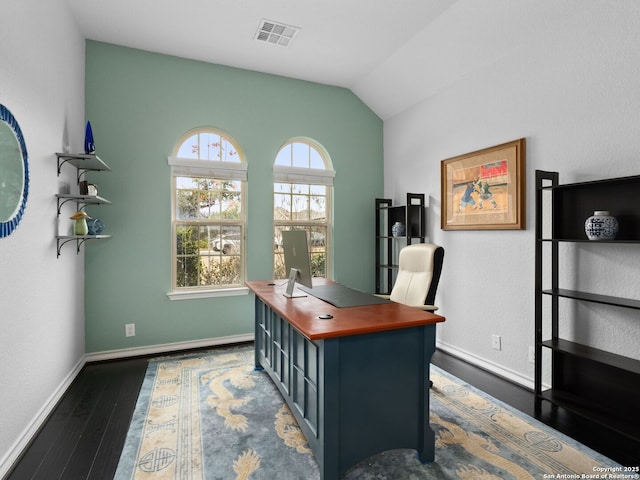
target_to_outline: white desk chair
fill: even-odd
[[[428,243],[419,243],[405,246],[399,253],[399,269],[390,295],[377,295],[395,302],[433,312],[439,308],[433,304],[442,269],[444,253],[443,247]]]

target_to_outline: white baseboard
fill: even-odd
[[[534,387],[534,383],[533,379],[512,370],[506,368],[470,353],[448,344],[439,340],[436,340],[436,347],[441,350],[451,355],[461,359],[469,363],[522,386],[533,391]]]
[[[254,333],[182,342],[115,350],[86,354],[82,357],[67,376],[50,397],[40,411],[33,419],[6,455],[0,461],[0,479],[7,474],[42,426],[85,364],[91,362],[154,354],[167,353],[169,352],[253,341]]]
[[[78,362],[71,371],[56,389],[10,449],[6,455],[0,461],[0,478],[3,478],[9,471],[44,423],[81,370],[85,363],[84,356]]]
[[[229,336],[182,342],[177,342],[148,346],[106,351],[87,354],[84,356],[86,363],[98,361],[132,357],[139,356],[200,348],[206,347],[254,341],[254,333],[246,334]]]

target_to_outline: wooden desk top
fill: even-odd
[[[310,295],[306,297],[288,298],[283,295],[286,288],[286,283],[280,286],[285,280],[276,281],[254,281],[246,282],[247,287],[251,290],[265,303],[311,340],[326,339],[355,335],[379,332],[389,330],[433,324],[445,321],[445,317],[418,309],[393,302],[356,307],[338,308]],[[317,317],[322,314],[333,314],[333,319],[321,319]],[[327,284],[332,282],[321,281],[317,284]]]

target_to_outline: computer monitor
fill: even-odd
[[[294,293],[295,282],[312,289],[312,282],[309,251],[307,241],[307,233],[303,230],[289,230],[287,231],[282,231],[282,243],[284,254],[285,268],[289,273],[289,279],[286,291],[284,295],[288,297],[305,296],[305,294],[298,292]]]

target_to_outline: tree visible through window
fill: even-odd
[[[274,165],[274,278],[279,279],[287,278],[282,247],[282,230],[301,229],[306,231],[310,254],[312,277],[329,277],[330,231],[331,222],[330,213],[331,195],[333,176],[328,155],[320,145],[308,139],[295,139],[284,145],[277,154]]]
[[[243,193],[246,175],[246,170],[234,141],[224,134],[210,129],[200,129],[185,135],[176,148],[177,157],[170,157],[173,173],[174,290],[189,289],[236,287],[244,284],[244,243],[245,217],[243,203]]]

